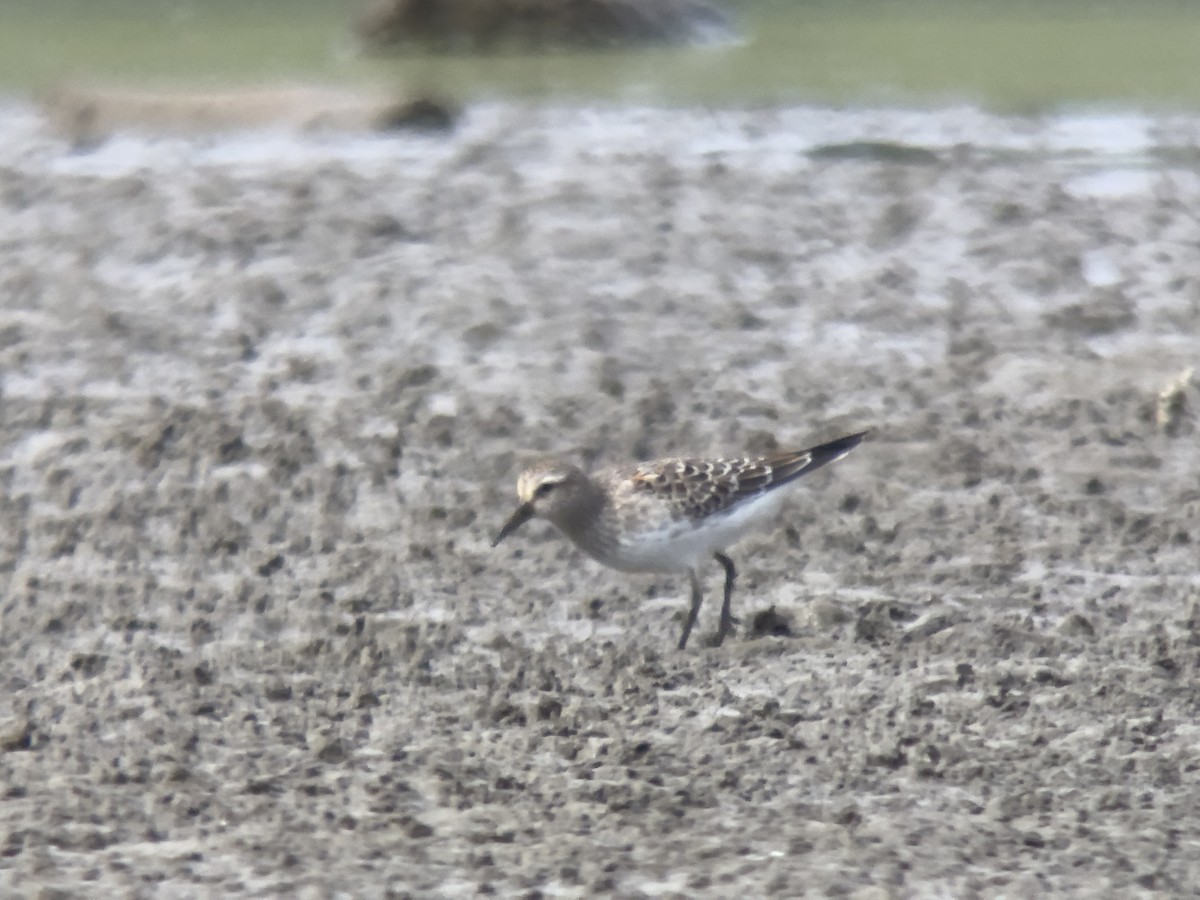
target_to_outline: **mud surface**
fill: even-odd
[[[1200,432],[1186,411],[1169,436],[1155,426],[1155,394],[1200,354],[1200,119],[996,119],[965,109],[923,114],[793,110],[741,112],[479,108],[453,137],[345,141],[277,135],[192,141],[121,138],[80,154],[46,135],[32,110],[5,108],[0,184],[0,893],[36,896],[957,896],[1188,894],[1200,880]],[[775,528],[738,545],[740,633],[719,650],[706,646],[720,604],[709,602],[688,652],[673,649],[686,603],[686,579],[625,576],[590,563],[540,524],[494,551],[489,541],[512,507],[516,472],[531,452],[556,451],[587,463],[801,445],[870,425],[873,440],[801,485]],[[818,145],[904,141],[900,154],[808,153]]]

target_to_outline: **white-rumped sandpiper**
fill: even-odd
[[[734,628],[730,599],[736,572],[732,559],[721,552],[752,530],[771,520],[785,494],[784,487],[818,468],[842,458],[862,441],[867,432],[859,432],[804,450],[757,458],[715,459],[670,458],[605,469],[590,475],[567,463],[551,459],[528,468],[518,479],[519,506],[500,530],[493,547],[534,517],[549,520],[581,549],[603,564],[625,572],[656,573],[687,572],[691,586],[691,605],[678,646],[684,649],[703,602],[699,574],[702,564],[714,557],[725,569],[724,599],[716,641],[718,646]]]

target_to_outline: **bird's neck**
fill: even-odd
[[[589,482],[578,487],[579,495],[573,499],[569,515],[563,516],[554,523],[562,531],[580,548],[595,557],[603,559],[612,541],[612,530],[611,523],[612,513],[610,499],[599,486]]]

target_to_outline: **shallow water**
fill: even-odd
[[[401,85],[445,92],[462,99],[519,95],[726,104],[788,102],[937,104],[966,101],[1000,109],[1029,111],[1079,104],[1114,106],[1200,106],[1200,67],[1194,63],[1200,40],[1200,11],[1193,4],[1154,0],[1129,7],[1093,0],[1039,4],[926,2],[806,3],[760,0],[729,4],[744,39],[719,46],[633,52],[464,55],[411,54],[391,59],[363,59],[356,53],[349,29],[357,5],[304,0],[281,2],[114,0],[103,5],[72,0],[8,0],[0,36],[0,91],[42,88],[68,78],[136,83],[308,80]]]

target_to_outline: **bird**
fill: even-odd
[[[628,573],[687,573],[691,589],[691,605],[677,646],[685,649],[702,604],[701,567],[713,558],[725,569],[724,596],[715,646],[720,646],[737,624],[730,609],[736,566],[724,550],[771,519],[787,493],[784,488],[817,469],[844,457],[862,442],[869,432],[863,430],[810,448],[758,457],[722,458],[667,458],[605,468],[590,474],[561,459],[546,459],[522,471],[517,482],[519,504],[493,540],[493,549],[531,519],[546,519],[583,551],[606,566]]]

